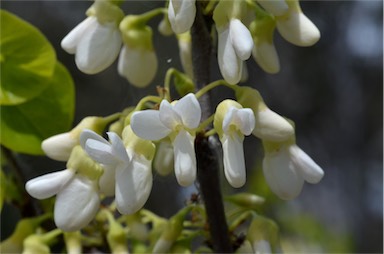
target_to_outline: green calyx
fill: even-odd
[[[146,24],[145,20],[143,20],[141,15],[129,15],[124,18],[121,22],[119,27],[122,34],[123,40],[124,43],[131,48],[143,48],[147,50],[153,51],[152,34],[152,29],[148,26]]]
[[[97,180],[103,174],[103,170],[102,166],[91,159],[87,154],[81,147],[82,146],[78,145],[73,148],[69,159],[67,163],[67,168],[75,170],[80,174],[85,176],[91,180]]]
[[[78,140],[82,131],[85,129],[89,129],[94,131],[99,134],[101,134],[109,123],[119,118],[121,113],[117,113],[106,117],[97,117],[93,116],[85,117],[76,127],[72,129],[70,133],[72,137]]]
[[[124,145],[127,149],[131,149],[137,154],[144,156],[147,160],[152,161],[154,157],[155,153],[155,145],[150,141],[139,138],[132,130],[132,128],[128,124],[124,129],[122,135],[122,137]]]
[[[216,27],[220,27],[224,26],[232,19],[237,19],[241,20],[242,18],[246,16],[247,8],[247,4],[245,1],[233,0],[227,0],[223,1],[219,1],[214,11],[213,16],[214,22],[215,20]]]
[[[256,20],[252,21],[249,27],[252,37],[256,45],[257,44],[262,41],[266,41],[270,44],[274,43],[273,42],[273,38],[274,32],[276,26],[276,22],[275,18],[271,15],[262,10],[260,10],[256,12]]]
[[[267,108],[260,94],[257,90],[250,87],[240,87],[236,90],[235,94],[238,102],[245,108],[250,108],[255,112],[263,110]]]
[[[100,24],[104,24],[110,22],[115,22],[115,23],[117,27],[120,22],[124,17],[124,13],[117,5],[118,3],[114,1],[102,0],[96,0],[92,6],[86,11],[86,15],[89,16],[95,16]]]

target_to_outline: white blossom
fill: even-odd
[[[93,16],[90,16],[83,21],[78,25],[62,40],[61,45],[64,50],[71,54],[75,54],[75,61],[78,68],[83,72],[89,74],[95,74],[104,70],[114,62],[120,51],[122,40],[117,24],[113,21],[109,22],[99,23],[97,17]]]
[[[253,42],[252,37],[249,31],[245,25],[238,19],[231,19],[228,23],[223,26],[217,28],[218,32],[218,58],[219,66],[221,73],[226,81],[231,84],[235,84],[239,82],[242,75],[243,61],[247,60],[251,55],[253,46]]]
[[[26,183],[26,191],[32,196],[38,199],[44,199],[56,195],[56,199],[54,209],[54,220],[57,227],[65,231],[75,231],[80,229],[87,225],[94,217],[99,207],[100,200],[99,199],[97,187],[95,182],[80,174],[76,174],[76,169],[68,169],[52,173],[51,173],[32,179]]]
[[[152,178],[151,165],[152,161],[147,159],[143,155],[135,153],[132,149],[125,148],[123,142],[117,134],[112,132],[107,132],[110,142],[109,142],[97,134],[89,130],[84,130],[80,137],[81,144],[92,159],[100,163],[109,166],[107,167],[104,166],[105,170],[110,170],[104,182],[100,180],[99,184],[102,185],[105,183],[109,184],[112,180],[111,177],[114,176],[115,186],[115,196],[117,208],[121,214],[131,214],[139,210],[144,205],[148,198],[152,187]],[[101,187],[101,189],[111,188],[107,186]]]
[[[277,150],[266,152],[263,162],[263,169],[266,180],[273,192],[281,198],[285,200],[289,200],[298,196],[302,189],[304,181],[314,184],[319,182],[322,178],[324,174],[323,170],[303,151],[296,145],[292,144],[293,145],[281,145]]]
[[[168,17],[173,31],[178,34],[186,32],[191,28],[195,19],[196,13],[196,9],[195,0],[171,0],[169,1],[168,12]]]
[[[280,63],[278,55],[275,47],[273,42],[269,42],[265,40],[265,41],[256,41],[252,51],[252,55],[257,64],[262,68],[265,72],[273,74],[278,73],[280,70]]]
[[[243,145],[244,135],[250,135],[255,125],[255,118],[252,110],[248,108],[237,108],[234,106],[230,106],[224,116],[222,123],[222,129],[223,131],[220,137],[223,149],[224,172],[227,180],[233,187],[238,188],[244,185],[246,180],[246,174],[244,154]],[[217,109],[220,110],[220,104]]]
[[[131,118],[131,126],[136,135],[144,139],[151,140],[159,140],[169,135],[171,138],[174,151],[174,163],[175,175],[180,185],[187,186],[193,183],[196,177],[196,162],[194,144],[195,135],[193,131],[199,125],[201,117],[201,109],[199,103],[193,94],[188,94],[172,105],[168,101],[164,100],[161,102],[159,110],[147,110],[134,113]]]

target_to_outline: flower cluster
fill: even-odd
[[[248,1],[227,0],[218,2],[213,11],[213,17],[218,35],[218,61],[220,70],[225,80],[231,84],[235,84],[245,79],[246,67],[244,63],[251,55],[263,70],[269,73],[277,73],[280,69],[279,58],[273,42],[274,32],[277,29],[281,36],[289,42],[298,46],[310,46],[316,43],[320,37],[320,33],[316,26],[303,13],[297,0],[262,0],[254,2]],[[79,69],[88,74],[93,74],[103,71],[113,63],[119,55],[118,72],[132,84],[139,87],[145,87],[152,81],[156,74],[158,66],[158,61],[154,50],[151,27],[147,25],[148,21],[158,14],[166,13],[162,8],[139,15],[128,15],[124,17],[124,13],[113,1],[103,0],[97,0],[85,13],[89,16],[71,31],[62,41],[61,45],[68,53],[76,55],[75,60]],[[195,0],[169,0],[167,15],[159,24],[159,31],[164,35],[170,35],[176,32],[179,43],[180,56],[185,70],[191,77],[191,49],[186,42],[185,36],[178,36],[189,32],[195,19],[196,11],[196,5]]]

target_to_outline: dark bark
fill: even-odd
[[[195,146],[197,161],[197,178],[206,209],[213,250],[217,253],[229,253],[233,252],[228,230],[221,193],[220,184],[219,171],[221,167],[218,159],[220,146],[217,141],[217,137],[212,137],[209,139],[202,134],[196,136]],[[207,22],[201,12],[201,2],[196,2],[197,11],[195,20],[191,30],[192,42],[192,55],[194,74],[194,79],[197,89],[200,89],[209,83],[210,77],[211,40],[209,30],[209,21]],[[200,102],[202,109],[202,121],[206,119],[211,115],[210,98],[208,93],[200,97]]]

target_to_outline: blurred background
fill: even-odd
[[[247,191],[266,197],[265,214],[278,222],[281,232],[282,247],[285,252],[308,253],[383,253],[383,47],[383,1],[301,1],[303,11],[317,26],[323,36],[315,46],[304,48],[294,46],[285,41],[276,32],[275,43],[281,62],[281,73],[271,75],[263,72],[251,58],[247,62],[249,78],[244,84],[258,89],[269,107],[273,110],[295,121],[296,125],[297,144],[313,158],[325,171],[325,176],[319,184],[314,185],[306,184],[300,196],[291,202],[283,201],[274,196],[265,183],[261,167],[263,152],[260,141],[254,137],[245,138],[245,148],[248,179],[246,187],[234,190],[224,179],[222,185],[224,194]],[[85,17],[84,13],[91,3],[87,1],[2,1],[1,7],[24,19],[40,29],[56,49],[58,59],[63,62],[71,73],[76,85],[76,112],[74,126],[85,116],[94,115],[105,116],[136,104],[144,95],[156,93],[156,85],[162,85],[166,70],[171,67],[181,69],[177,49],[177,40],[173,37],[163,37],[156,30],[161,17],[155,19],[150,23],[154,29],[154,43],[159,61],[159,69],[155,80],[148,88],[139,89],[132,86],[123,78],[118,75],[116,63],[101,73],[92,76],[81,73],[76,67],[73,57],[60,48],[60,40]],[[146,207],[162,216],[168,217],[176,212],[196,189],[196,187],[180,188],[173,176],[163,177],[154,173],[154,187]],[[24,169],[23,182],[41,174],[65,168],[65,164],[53,161],[45,157],[20,155],[16,158]],[[20,214],[12,205],[5,205],[1,214],[1,239],[5,239],[12,231]],[[127,1],[122,5],[126,14],[138,14],[164,4],[160,1]],[[234,97],[231,91],[219,88],[213,92],[213,108],[221,99]],[[212,81],[221,78],[215,57],[212,57]]]

